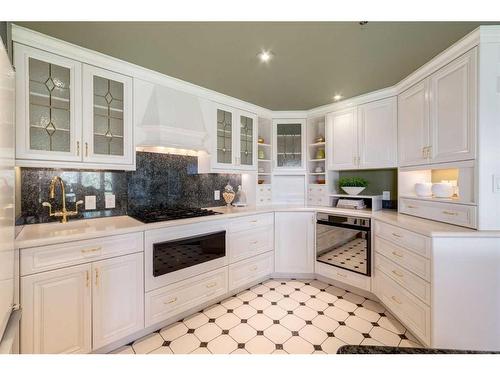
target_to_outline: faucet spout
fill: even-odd
[[[47,202],[43,202],[42,205],[49,208],[49,216],[61,217],[61,223],[67,223],[67,218],[71,216],[75,216],[79,214],[78,209],[79,205],[83,204],[83,201],[76,202],[75,211],[67,211],[66,206],[66,201],[65,186],[63,181],[61,177],[56,176],[51,179],[49,190],[49,195],[51,199],[55,199],[55,190],[57,185],[59,185],[61,190],[62,200],[62,210],[60,211],[52,212],[51,204]]]
[[[63,181],[61,177],[60,176],[56,176],[52,178],[50,185],[50,198],[54,200],[55,194],[55,188],[57,184],[60,185],[62,197],[62,212],[66,212],[66,203],[65,186]]]

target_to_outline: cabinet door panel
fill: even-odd
[[[287,274],[294,273],[314,273],[314,241],[315,219],[314,213],[306,212],[277,212],[275,215],[275,272]]]
[[[473,50],[452,62],[432,75],[430,79],[431,99],[431,111],[430,122],[432,142],[432,162],[443,162],[472,159],[475,155],[476,103],[476,49]]]
[[[357,112],[355,107],[351,109],[345,110],[329,114],[327,118],[327,144],[328,150],[327,155],[329,163],[329,169],[336,170],[342,170],[355,169],[359,166],[357,165],[358,147],[358,141]]]
[[[87,353],[91,351],[91,302],[90,265],[88,264],[27,276],[21,278],[21,304],[23,308],[23,313],[21,321],[21,353],[25,354],[36,353],[48,354],[67,353]]]
[[[305,130],[305,120],[299,119],[295,120],[273,120],[273,143],[274,169],[278,171],[305,171],[305,151],[306,147]]]
[[[215,167],[226,168],[234,167],[235,161],[234,150],[235,118],[235,114],[230,109],[222,107],[216,107],[216,135],[215,145],[216,143],[215,152]]]
[[[239,154],[237,164],[239,169],[256,169],[257,161],[257,153],[256,149],[257,139],[257,117],[251,113],[238,112],[239,126]]]
[[[14,48],[14,64],[17,70],[16,79],[16,158],[23,159],[81,161],[81,63],[40,50],[15,43]]]
[[[417,165],[427,163],[427,159],[424,148],[429,146],[429,118],[428,93],[428,80],[426,79],[413,86],[398,96],[398,136],[399,166]]]
[[[362,105],[358,109],[358,117],[359,167],[362,168],[384,168],[397,166],[397,105],[396,98],[390,98]]]
[[[93,263],[92,267],[93,285],[93,350],[97,349],[144,328],[144,296],[143,273],[143,254],[139,253],[110,259]]]
[[[132,164],[135,151],[133,143],[132,100],[132,78],[92,66],[84,65],[83,70],[83,98],[84,148],[83,153],[84,161],[98,163],[121,164]]]

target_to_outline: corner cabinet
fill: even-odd
[[[475,158],[476,149],[477,97],[477,46],[471,50],[448,64],[398,96],[399,155],[400,165],[405,166],[471,160]]]
[[[132,79],[126,76],[82,63],[78,61],[20,44],[14,42],[14,64],[16,68],[16,160],[17,166],[60,167],[68,167],[68,161],[75,168],[109,169],[135,169],[135,155],[133,137],[132,106]]]
[[[273,147],[273,171],[279,173],[302,172],[306,172],[306,134],[305,129],[306,123],[306,119],[275,119],[273,122]]]

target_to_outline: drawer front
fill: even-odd
[[[430,258],[431,250],[431,242],[430,238],[415,233],[395,226],[378,221],[375,221],[375,235],[383,238],[427,258]]]
[[[271,195],[272,192],[271,187],[272,186],[266,185],[258,185],[257,190],[257,194],[267,195]]]
[[[274,216],[273,212],[268,214],[263,214],[247,216],[241,218],[231,219],[228,225],[229,232],[236,232],[253,229],[259,227],[266,227],[274,225]]]
[[[146,293],[145,303],[146,327],[163,321],[176,315],[195,307],[227,293],[227,279],[228,275],[227,266],[220,269],[203,274],[150,292]]]
[[[21,249],[20,256],[20,262],[21,276],[89,262],[143,251],[143,232],[129,234],[97,238],[89,240],[77,241],[53,245],[31,248]]]
[[[374,281],[374,289],[375,293],[380,300],[384,304],[420,339],[427,345],[431,345],[430,339],[431,335],[431,311],[429,307],[399,285],[381,271],[376,269]]]
[[[262,227],[246,231],[237,232],[229,234],[229,256],[230,264],[259,254],[273,250],[274,240],[274,231],[272,226],[270,227]]]
[[[274,252],[269,252],[237,263],[229,265],[229,290],[233,290],[246,285],[263,278],[273,273],[274,271]]]
[[[324,206],[328,206],[329,204],[329,200],[328,196],[309,195],[308,198],[308,204],[311,205]]]
[[[476,207],[463,205],[438,202],[421,201],[402,198],[400,200],[400,212],[407,214],[461,226],[476,228]]]
[[[383,272],[392,279],[427,304],[430,305],[431,299],[431,292],[430,283],[424,280],[400,266],[381,255],[377,253],[375,255],[375,268]]]
[[[425,280],[430,282],[431,270],[430,260],[416,254],[404,248],[383,239],[375,235],[375,243],[374,248],[376,254],[381,254],[398,265],[403,267],[419,276]]]
[[[372,290],[371,289],[371,278],[367,276],[362,275],[339,268],[325,264],[320,262],[315,262],[315,273],[328,278],[368,291]]]
[[[328,194],[328,189],[326,185],[310,185],[308,189],[308,193],[311,194],[320,195],[324,195]]]
[[[256,201],[257,205],[268,205],[272,204],[272,195],[270,194],[257,194],[257,196]]]

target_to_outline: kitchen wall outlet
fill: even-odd
[[[92,196],[85,196],[85,210],[95,210],[96,208],[96,196],[94,195]]]
[[[220,190],[215,190],[214,193],[214,200],[220,200]]]
[[[390,200],[390,191],[383,191],[382,198],[384,200]]]
[[[115,195],[113,194],[105,194],[105,208],[115,208]]]

